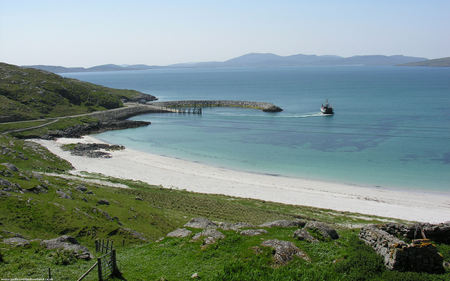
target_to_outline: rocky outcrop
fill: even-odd
[[[192,233],[193,232],[184,228],[180,228],[171,232],[166,235],[168,237],[173,237],[182,238],[190,236]]]
[[[317,232],[326,239],[328,238],[331,239],[338,239],[339,237],[335,229],[328,225],[324,223],[315,221],[311,221],[307,223],[306,223],[305,227],[306,229],[310,229]]]
[[[126,147],[119,145],[112,145],[100,143],[77,143],[73,145],[66,145],[61,147],[65,150],[69,150],[72,155],[89,157],[92,158],[111,158],[111,154],[105,151],[113,151],[122,150]]]
[[[424,223],[420,223],[408,226],[408,225],[396,223],[388,223],[380,225],[379,228],[393,235],[398,236],[402,236],[409,239],[428,239],[432,240],[436,242],[450,244],[450,222],[444,222],[446,223],[434,224]]]
[[[241,235],[248,236],[255,236],[259,235],[266,234],[269,232],[263,229],[247,229],[249,230],[244,230],[240,232]]]
[[[183,226],[188,227],[201,229],[210,228],[216,228],[217,226],[217,224],[206,218],[198,217],[200,218],[194,218],[192,219],[187,223]]]
[[[231,223],[225,222],[221,222],[219,223],[218,224],[218,228],[225,230],[232,230],[237,231],[241,229],[242,228],[249,228],[254,227],[254,226],[248,223],[243,222]]]
[[[0,165],[4,166],[5,167],[9,170],[13,172],[18,172],[19,170],[14,164],[8,163],[1,163]]]
[[[311,235],[306,229],[299,229],[294,232],[293,237],[299,240],[304,240],[312,243],[316,243],[320,241],[318,240]]]
[[[275,221],[267,222],[260,225],[260,227],[280,227],[284,228],[291,227],[303,227],[305,226],[307,222],[303,220],[277,220]]]
[[[377,253],[383,257],[385,266],[389,269],[403,271],[411,271],[435,273],[440,273],[444,271],[443,264],[443,257],[438,252],[436,248],[426,239],[419,239],[415,240],[410,244],[408,244],[398,238],[374,225],[370,225],[362,228],[359,235],[360,239],[373,248]]]
[[[200,232],[195,234],[192,239],[194,241],[196,241],[203,237],[204,237],[204,239],[203,244],[206,245],[212,244],[216,242],[217,240],[225,238],[225,235],[213,228],[207,228],[209,229],[204,229],[204,230]]]
[[[105,199],[100,199],[97,203],[97,204],[102,205],[110,205],[109,201]]]
[[[74,238],[70,236],[65,235],[54,239],[47,240],[43,240],[40,245],[43,246],[47,248],[48,249],[60,249],[73,252],[78,259],[83,259],[88,260],[94,257],[92,255],[87,248],[79,244],[77,240]]]
[[[15,183],[13,183],[5,179],[1,178],[0,179],[0,186],[1,190],[5,191],[6,192],[12,192],[23,193],[23,190],[19,184]]]
[[[147,241],[147,240],[143,234],[134,230],[133,229],[120,227],[108,233],[108,236],[112,236],[117,235],[126,236],[130,238],[142,241]]]
[[[64,137],[75,138],[80,138],[81,136],[96,133],[112,130],[118,130],[130,128],[135,128],[145,126],[149,126],[150,122],[143,121],[121,120],[112,120],[108,121],[101,121],[87,124],[77,125],[61,130],[57,130],[51,131],[47,134],[42,136],[40,135],[28,135],[27,138],[35,138],[52,139]]]
[[[250,108],[257,109],[261,110],[265,112],[281,112],[282,110],[281,108],[271,103],[263,102],[244,101],[222,100],[187,100],[185,101],[178,101],[156,102],[149,103],[149,104],[160,107],[175,107],[173,108],[180,107],[231,107]]]
[[[273,255],[274,259],[277,264],[282,265],[286,264],[296,256],[301,258],[307,261],[310,261],[310,259],[307,255],[291,242],[282,240],[272,239],[274,240],[268,240],[264,241],[261,245],[266,247],[270,247],[274,249]]]
[[[26,190],[26,191],[35,193],[36,194],[47,193],[48,191],[48,187],[44,184],[40,185],[37,185],[31,188],[27,189]]]
[[[56,195],[57,193],[59,197],[65,199],[72,199],[70,191],[68,192],[67,193],[61,190],[57,190],[56,193]]]
[[[27,240],[23,238],[19,237],[13,237],[11,238],[7,238],[3,240],[3,243],[10,245],[12,245],[18,247],[25,247],[30,245],[30,242]]]

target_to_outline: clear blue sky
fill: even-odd
[[[72,66],[89,66],[108,63],[123,64],[133,64],[138,63],[162,65],[181,62],[224,60],[250,52],[269,52],[281,55],[302,54],[325,54],[347,56],[367,54],[382,54],[387,55],[400,54],[433,58],[450,56],[450,0],[390,0],[290,1],[286,0],[268,1],[239,0],[211,1],[188,0],[184,1],[144,1],[130,0],[84,1],[48,0],[44,1],[0,0],[0,61],[19,65],[42,64]]]

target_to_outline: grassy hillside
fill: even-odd
[[[439,67],[450,67],[450,57],[446,57],[446,58],[435,59],[422,61],[417,62],[413,62],[399,65],[402,66],[420,66]]]
[[[122,107],[122,99],[131,100],[137,100],[141,98],[145,98],[151,100],[156,99],[152,96],[148,95],[132,90],[126,90],[114,89],[76,80],[77,79],[64,78],[58,75],[40,70],[24,68],[3,63],[0,63],[0,122],[36,119],[79,114],[100,110]]]
[[[13,163],[19,170],[14,171],[0,164],[0,178],[21,186],[15,191],[4,191],[5,186],[0,187],[0,240],[20,234],[28,239],[50,239],[66,234],[74,237],[93,252],[95,238],[107,238],[113,240],[118,250],[119,266],[126,280],[191,280],[191,275],[197,272],[202,280],[443,280],[450,277],[449,273],[442,275],[392,272],[385,269],[380,258],[357,238],[359,230],[348,226],[384,222],[385,218],[306,207],[289,205],[225,196],[194,193],[181,190],[167,189],[138,182],[108,178],[93,173],[69,179],[41,173],[66,173],[72,166],[36,144],[0,135],[0,163]],[[190,242],[190,238],[166,238],[159,242],[154,241],[180,226],[192,218],[201,216],[220,221],[257,224],[278,219],[290,219],[301,218],[318,220],[334,224],[341,238],[337,240],[327,240],[314,244],[292,239],[293,228],[266,228],[268,232],[262,236],[244,237],[233,231],[222,231],[227,237],[208,247],[201,247],[201,242]],[[60,253],[42,248],[37,240],[26,247],[15,247],[0,242],[0,277],[5,278],[19,277],[43,278],[48,268],[52,269],[55,280],[75,280],[95,262],[91,261],[64,259]],[[296,258],[285,266],[274,266],[271,250],[260,245],[262,240],[274,238],[293,242],[311,258],[311,262]],[[450,247],[446,245],[437,245],[446,260],[450,262]],[[85,280],[97,280],[94,273]],[[101,183],[85,182],[94,179],[104,181]],[[107,200],[109,205],[100,204],[99,200]],[[122,188],[111,186],[115,184],[123,184]],[[63,266],[61,259],[69,263]],[[85,187],[85,191],[80,191],[80,186]],[[191,229],[194,233],[200,230]]]

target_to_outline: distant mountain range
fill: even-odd
[[[444,58],[436,59],[421,61],[417,62],[413,62],[402,64],[400,65],[403,66],[420,66],[439,67],[450,67],[450,57],[446,57]]]
[[[36,65],[22,66],[28,68],[32,68],[44,70],[49,72],[58,73],[81,72],[88,72],[111,71],[117,71],[138,70],[142,70],[155,68],[159,66],[150,66],[142,64],[130,65],[124,65],[106,64],[104,65],[100,65],[87,68],[81,67],[65,67],[61,66],[41,65]]]
[[[331,55],[321,55],[323,56],[301,54],[286,56],[281,56],[270,53],[251,53],[221,62],[216,61],[206,62],[184,63],[174,64],[166,66],[151,66],[142,64],[130,65],[121,65],[109,64],[96,66],[88,68],[78,67],[65,67],[59,66],[37,65],[25,66],[23,67],[35,68],[56,73],[79,72],[112,71],[141,70],[157,68],[186,68],[209,67],[234,67],[253,66],[257,67],[280,66],[326,66],[349,65],[375,66],[378,65],[400,65],[424,61],[428,60],[426,58],[405,56],[401,55],[388,56],[380,55],[367,55],[361,56],[343,57]]]

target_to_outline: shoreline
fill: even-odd
[[[63,144],[80,142],[89,143],[106,143],[91,136],[85,136],[80,139],[63,138],[56,140],[32,140],[42,145],[55,154],[71,163],[75,168],[75,172],[83,171],[102,174],[106,176],[143,181],[149,184],[195,192],[218,194],[269,201],[287,204],[308,206],[339,211],[345,211],[413,221],[436,223],[450,221],[450,196],[446,194],[437,194],[415,191],[392,190],[385,188],[374,188],[358,185],[288,177],[279,175],[261,174],[234,170],[206,165],[201,163],[143,152],[127,148],[121,151],[113,151],[111,159],[99,159],[71,155],[69,151],[64,151],[59,147]]]

